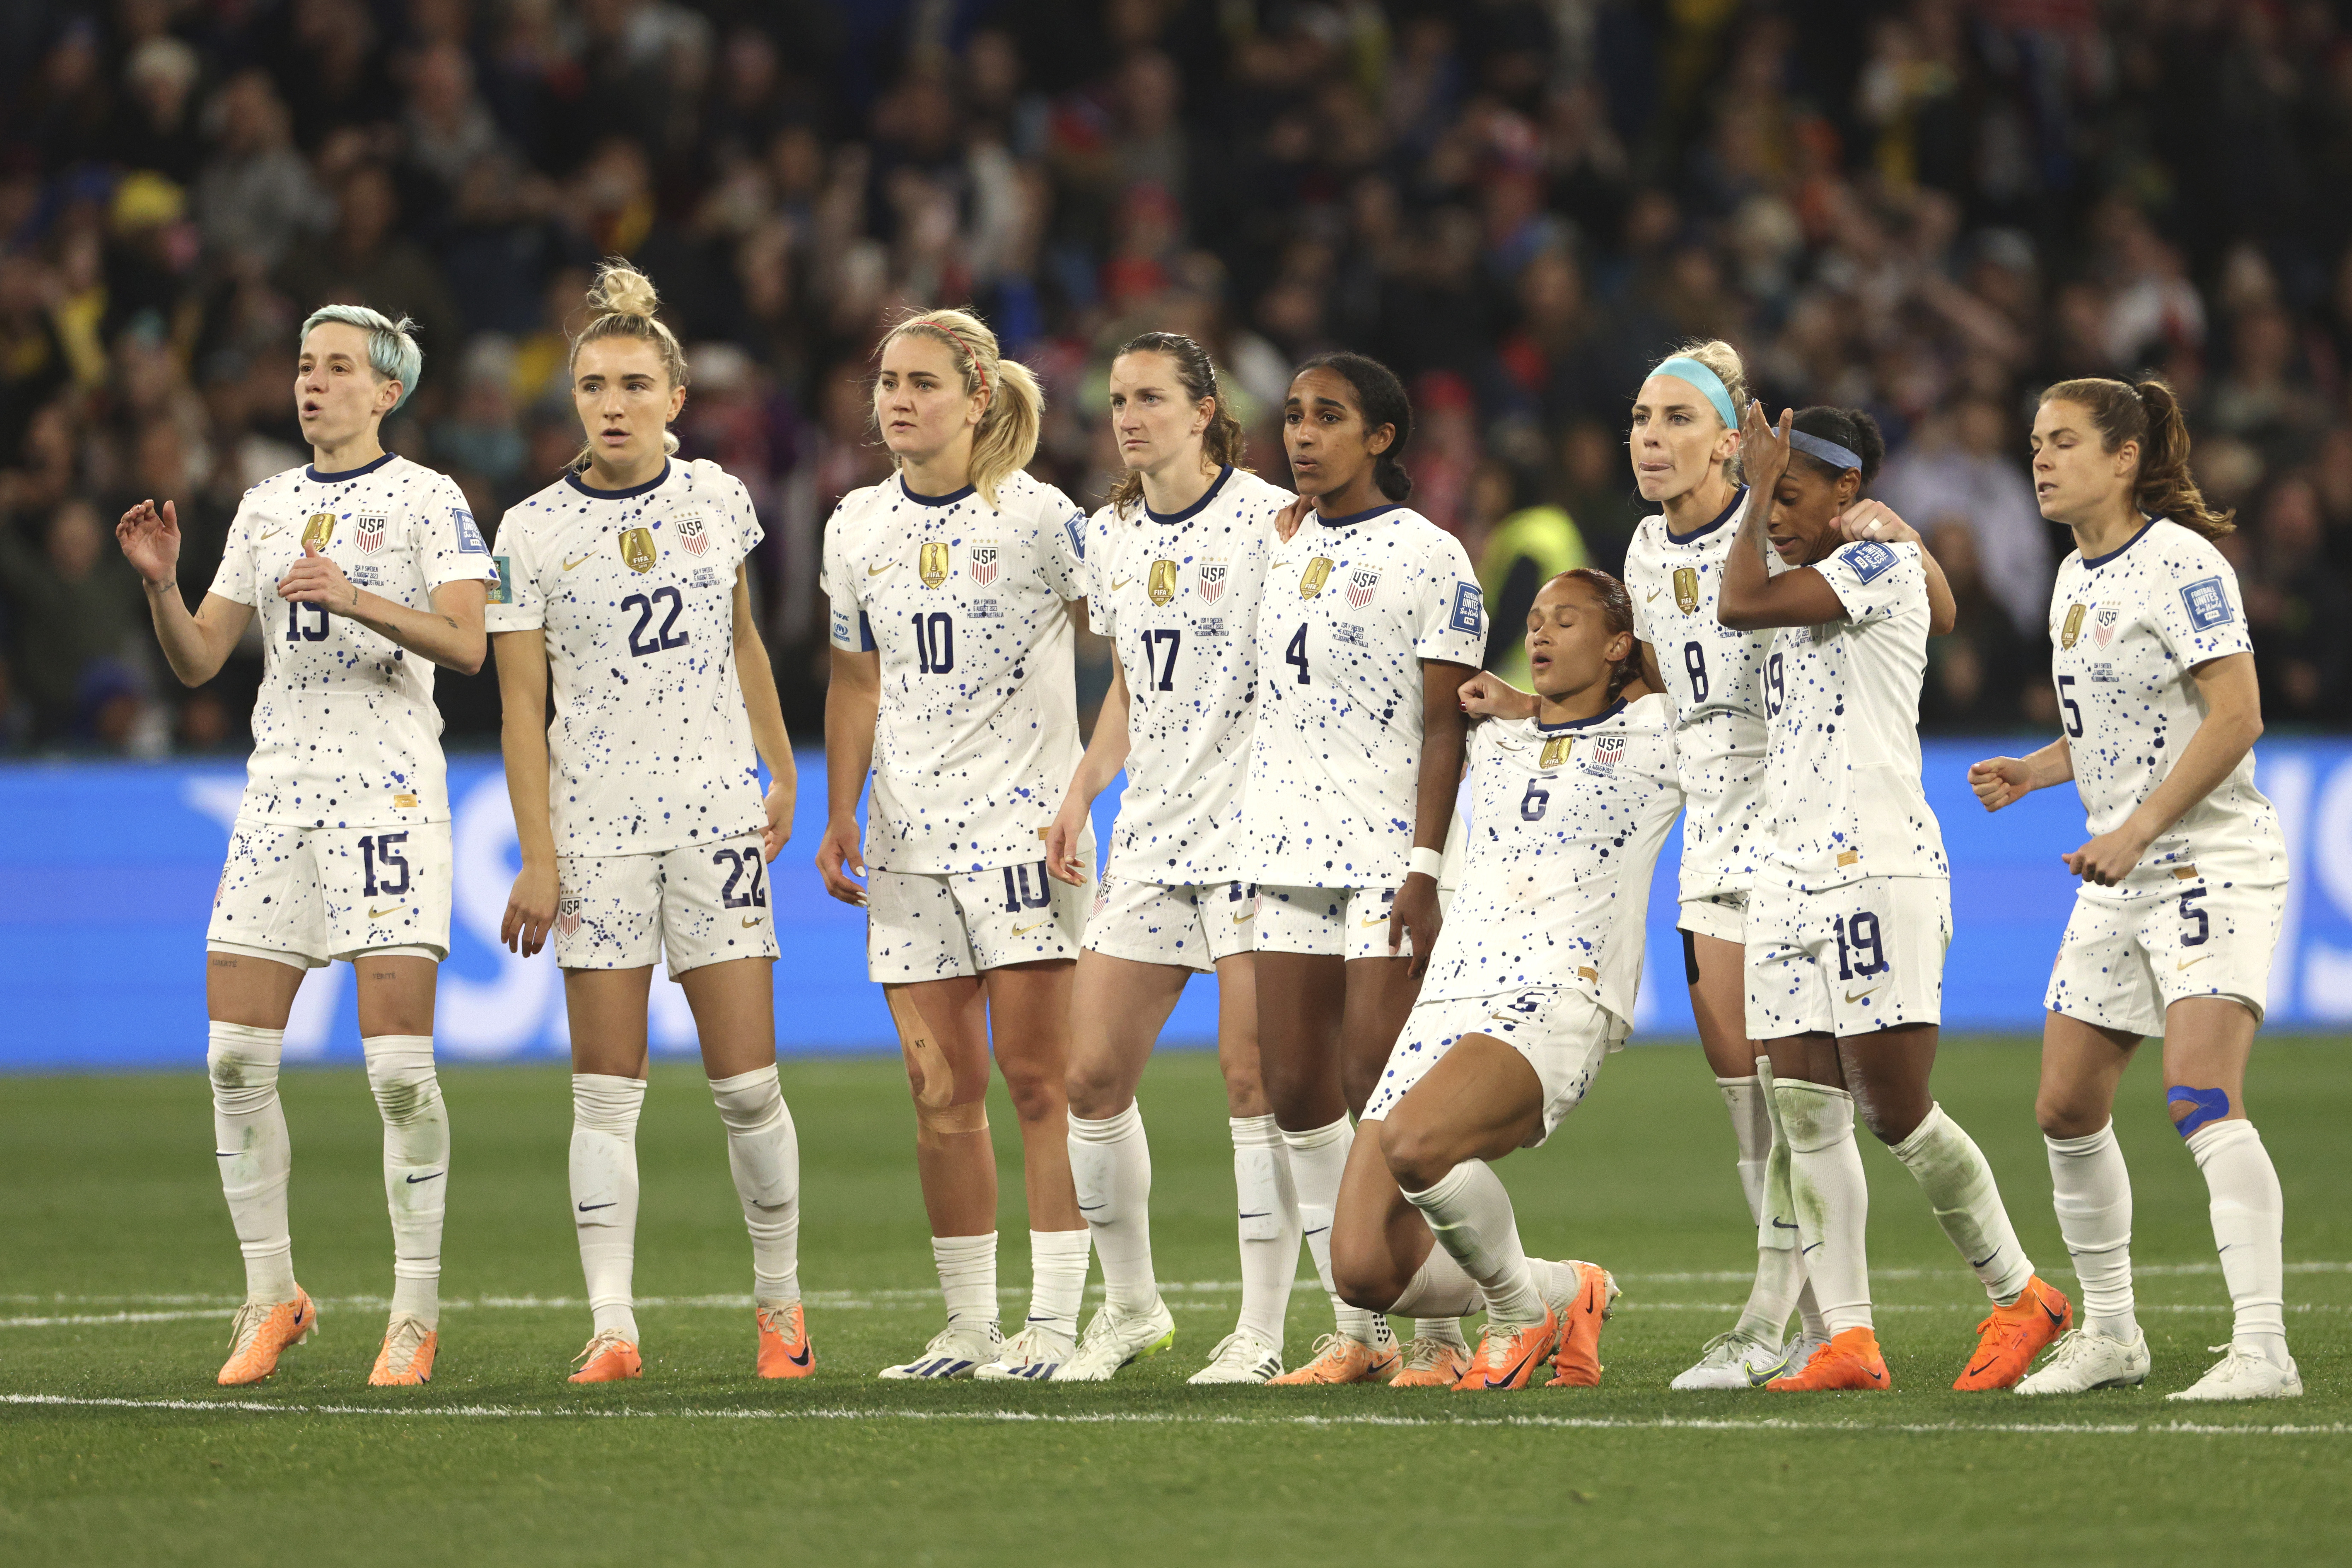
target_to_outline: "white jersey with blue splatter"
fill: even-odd
[[[1272,520],[1294,497],[1248,473],[1227,466],[1198,502],[1180,512],[1160,515],[1139,501],[1126,517],[1104,507],[1091,520],[1087,561],[1091,629],[1112,641],[1129,694],[1129,752],[1106,875],[1111,879],[1177,887],[1244,879],[1241,837],[1257,683],[1255,632],[1268,550],[1277,542]]]
[[[491,580],[491,560],[462,491],[450,478],[391,453],[359,468],[323,476],[309,466],[278,473],[246,492],[210,592],[257,611],[265,669],[252,713],[253,751],[239,816],[247,820],[296,826],[358,827],[449,818],[432,663],[347,616],[279,598],[275,588],[310,543],[337,563],[355,586],[412,610],[430,609],[432,590],[452,582]]]
[[[1471,734],[1464,818],[1465,852],[1463,869],[1419,995],[1423,1002],[1543,987],[1579,989],[1622,1021],[1633,1017],[1644,948],[1647,903],[1656,856],[1684,802],[1676,771],[1674,703],[1654,692],[1580,722],[1549,727],[1532,720],[1483,721]]]
[[[766,822],[755,750],[734,656],[734,593],[739,566],[763,534],[746,487],[713,462],[670,460],[656,479],[624,491],[592,490],[572,474],[506,512],[496,542],[500,578],[487,621],[491,633],[543,629],[554,712],[549,730],[551,800],[557,851],[562,855],[600,857],[656,853],[751,832]]]
[[[903,873],[967,873],[1036,862],[1081,753],[1076,703],[1074,635],[1066,603],[1082,598],[1086,516],[1058,489],[1018,470],[1002,480],[993,508],[970,486],[940,498],[912,493],[898,476],[845,496],[826,524],[820,585],[830,598],[832,646],[879,654],[881,684],[865,852],[868,867]]]
[[[1256,633],[1260,693],[1244,810],[1250,880],[1276,886],[1392,889],[1407,874],[1413,835],[1423,726],[1423,660],[1480,667],[1487,626],[1479,584],[1460,542],[1415,510],[1392,503],[1338,520],[1311,515],[1288,542],[1273,545]]]
[[[1817,626],[1779,628],[1765,661],[1763,686],[1769,727],[1765,790],[1773,847],[1758,879],[1808,891],[1820,891],[1874,876],[1948,877],[1940,827],[1924,795],[1917,717],[1930,616],[1926,572],[1918,545],[1865,541],[1846,544],[1812,566],[1837,594],[1846,617]]]
[[[2252,649],[2237,578],[2218,548],[2190,530],[2168,520],[2150,520],[2127,543],[2090,561],[2071,553],[2058,569],[2050,616],[2053,677],[2078,791],[2093,837],[2119,828],[2168,775],[2200,728],[2205,709],[2191,672],[2201,664]],[[2256,787],[2251,750],[2227,777],[2151,846],[2129,878],[2113,888],[2083,885],[2082,897],[2128,900],[2170,885],[2192,865],[2210,885],[2275,886],[2287,880],[2287,860],[2276,811]]]

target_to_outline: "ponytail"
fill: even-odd
[[[2189,469],[2190,438],[2177,397],[2166,381],[2152,376],[2134,385],[2105,378],[2080,378],[2054,384],[2043,392],[2040,402],[2064,401],[2084,407],[2100,437],[2103,450],[2111,453],[2134,441],[2141,447],[2138,468],[2133,482],[2135,507],[2145,515],[2168,519],[2210,541],[2234,531],[2234,509],[2215,510],[2203,496]]]
[[[669,327],[658,319],[659,297],[651,279],[623,260],[603,263],[586,299],[592,318],[571,344],[567,363],[568,374],[583,345],[601,339],[628,336],[654,344],[673,389],[688,384],[688,365],[679,342]],[[576,471],[587,468],[593,447],[585,440],[568,466]],[[674,455],[680,447],[676,432],[664,429],[664,452]]]
[[[1117,351],[1113,359],[1146,353],[1163,354],[1173,363],[1176,378],[1196,406],[1202,401],[1213,402],[1210,421],[1200,437],[1203,459],[1217,468],[1241,467],[1247,449],[1244,426],[1230,412],[1221,392],[1217,374],[1206,350],[1192,337],[1174,332],[1149,331],[1129,341]],[[1108,503],[1123,516],[1141,500],[1142,475],[1132,469],[1123,472],[1108,491]]]
[[[996,336],[977,316],[962,310],[942,309],[916,313],[896,324],[883,341],[882,349],[902,335],[921,334],[947,346],[968,393],[980,392],[986,397],[980,421],[973,432],[969,480],[986,504],[996,508],[1000,484],[1014,472],[1025,468],[1035,454],[1042,432],[1043,393],[1034,374],[1024,363],[1002,358]]]
[[[1368,433],[1386,424],[1394,427],[1390,446],[1375,457],[1373,480],[1390,502],[1405,502],[1412,493],[1412,479],[1399,459],[1412,430],[1413,417],[1410,398],[1402,382],[1385,364],[1366,355],[1345,351],[1322,353],[1305,361],[1295,374],[1316,369],[1328,369],[1349,382],[1358,396],[1359,409]]]

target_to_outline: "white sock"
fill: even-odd
[[[1549,1310],[1524,1254],[1507,1190],[1485,1161],[1465,1161],[1427,1189],[1403,1194],[1423,1215],[1437,1243],[1481,1289],[1490,1323],[1512,1327],[1542,1322]]]
[[[1936,1104],[1924,1121],[1891,1151],[1915,1177],[1946,1234],[1998,1305],[2014,1303],[2035,1272],[2013,1230],[1989,1163],[1969,1136]]]
[[[375,1036],[362,1039],[370,1085],[383,1123],[383,1176],[394,1245],[393,1312],[412,1314],[436,1326],[450,1142],[447,1119],[434,1064],[431,1036]]]
[[[291,1266],[287,1194],[290,1173],[290,1144],[277,1086],[284,1032],[213,1021],[209,1026],[207,1061],[214,1110],[216,1161],[224,1191],[246,1264],[247,1301],[271,1303],[293,1300],[297,1289]]]
[[[576,1234],[595,1334],[614,1331],[634,1344],[640,1341],[633,1309],[634,1240],[638,1210],[639,1186],[635,1137],[646,1091],[645,1080],[612,1075],[573,1073],[574,1121],[569,1157],[570,1187]]]
[[[1330,1262],[1330,1229],[1346,1163],[1355,1133],[1350,1119],[1344,1115],[1327,1126],[1302,1131],[1283,1131],[1297,1198],[1300,1221],[1320,1282],[1332,1301],[1339,1334],[1369,1345],[1374,1339],[1373,1312],[1348,1305],[1338,1296]]]
[[[1234,1144],[1242,1287],[1242,1300],[1237,1327],[1276,1347],[1281,1347],[1301,1234],[1297,1196],[1293,1184],[1287,1148],[1273,1115],[1228,1119]]]
[[[2137,1334],[2130,1258],[2133,1202],[2127,1169],[2111,1122],[2094,1134],[2074,1139],[2045,1138],[2056,1217],[2082,1289],[2084,1328],[2129,1342]]]
[[[1444,1246],[1434,1246],[1388,1311],[1415,1318],[1418,1337],[1446,1338],[1444,1328],[1454,1331],[1447,1342],[1461,1343],[1459,1326],[1462,1316],[1479,1310],[1484,1305],[1482,1289]]]
[[[978,1236],[933,1238],[931,1243],[950,1325],[994,1326],[999,1319],[996,1267],[996,1232]]]
[[[1089,1259],[1089,1230],[1030,1232],[1033,1269],[1033,1300],[1027,1323],[1076,1338],[1078,1314],[1082,1303]]]
[[[1149,1310],[1158,1299],[1151,1258],[1149,1211],[1151,1169],[1148,1140],[1138,1103],[1131,1102],[1124,1111],[1100,1121],[1068,1116],[1068,1151],[1077,1201],[1102,1266],[1107,1303],[1139,1312]]]
[[[709,1083],[727,1132],[730,1165],[752,1246],[756,1301],[764,1306],[789,1306],[802,1299],[797,1272],[799,1160],[796,1129],[782,1093],[777,1066],[772,1065]]]
[[[1767,1224],[1768,1194],[1775,1190],[1785,1198],[1787,1158],[1785,1148],[1777,1151],[1779,1178],[1774,1182],[1775,1156],[1770,1098],[1759,1078],[1727,1079],[1716,1079],[1730,1116],[1737,1145],[1736,1167],[1753,1222],[1761,1233]],[[1790,1310],[1806,1288],[1801,1256],[1789,1231],[1780,1246],[1759,1244],[1756,1275],[1735,1331],[1776,1349],[1782,1342]],[[1784,1213],[1778,1217],[1793,1224]]]
[[[2273,1165],[2256,1129],[2248,1121],[2232,1119],[2210,1122],[2186,1140],[2209,1187],[2210,1220],[2235,1315],[2233,1342],[2262,1353],[2278,1367],[2289,1364],[2284,1322],[2283,1195]]]
[[[1805,1268],[1817,1296],[1828,1334],[1874,1326],[1869,1293],[1865,1241],[1868,1203],[1867,1180],[1853,1137],[1853,1102],[1846,1090],[1784,1078],[1774,1082],[1775,1105],[1790,1148],[1790,1183]]]

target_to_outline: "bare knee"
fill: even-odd
[[[1459,1162],[1453,1150],[1436,1136],[1433,1130],[1407,1118],[1393,1118],[1385,1122],[1381,1148],[1390,1171],[1401,1188],[1409,1193],[1423,1191],[1443,1179]]]
[[[2068,1139],[2086,1137],[2097,1132],[2110,1121],[2111,1110],[2092,1098],[2046,1088],[2036,1097],[2035,1120],[2045,1138]]]
[[[1109,1059],[1074,1061],[1067,1072],[1065,1088],[1066,1104],[1073,1114],[1087,1120],[1104,1120],[1119,1114],[1133,1097],[1125,1077]]]
[[[1069,1100],[1064,1079],[1058,1074],[1039,1070],[1031,1067],[1008,1065],[1000,1060],[998,1066],[1017,1118],[1024,1123],[1036,1123],[1066,1113]]]
[[[1335,1232],[1331,1260],[1334,1290],[1349,1306],[1377,1311],[1384,1311],[1402,1293],[1403,1282],[1397,1279],[1392,1267],[1382,1248]]]

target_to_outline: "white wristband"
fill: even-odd
[[[1438,879],[1444,865],[1444,855],[1441,850],[1418,846],[1410,852],[1410,872],[1427,875],[1433,880]]]

